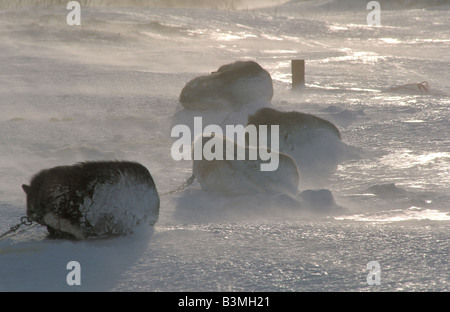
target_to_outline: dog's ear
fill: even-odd
[[[29,194],[30,188],[30,186],[23,184],[22,187],[23,191],[27,194]]]

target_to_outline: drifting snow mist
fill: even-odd
[[[20,186],[41,169],[83,161],[124,159],[140,162],[149,169],[160,192],[171,191],[192,175],[192,162],[172,160],[170,149],[175,140],[169,136],[173,124],[193,122],[194,112],[183,111],[179,101],[180,92],[187,82],[236,60],[256,60],[273,78],[274,96],[270,105],[282,111],[299,111],[316,115],[335,123],[354,157],[338,165],[334,174],[318,187],[319,198],[303,192],[302,201],[320,209],[327,206],[344,208],[342,214],[332,215],[325,208],[318,216],[296,209],[289,197],[276,198],[265,195],[226,197],[204,191],[197,182],[182,192],[161,198],[160,218],[154,229],[128,237],[112,240],[79,242],[47,240],[44,228],[34,227],[0,242],[0,290],[78,290],[66,285],[66,263],[72,260],[80,262],[83,276],[81,290],[144,290],[149,291],[222,290],[267,291],[333,290],[375,290],[366,284],[366,263],[379,260],[383,274],[380,290],[448,290],[450,150],[449,131],[449,38],[448,1],[395,1],[382,11],[382,26],[369,28],[366,23],[367,9],[357,1],[291,1],[253,11],[252,1],[211,2],[197,1],[194,8],[180,8],[178,2],[171,7],[145,7],[141,2],[99,1],[97,6],[82,1],[81,27],[67,26],[65,1],[40,2],[35,8],[35,1],[2,2],[0,6],[0,217],[0,232],[7,231],[25,212],[25,196]],[[294,93],[290,87],[290,61],[296,58],[306,59],[306,88]],[[205,123],[219,124],[227,117],[245,125],[244,115],[215,112],[204,112]],[[423,82],[429,82],[431,92],[425,95],[418,90],[398,92],[389,88]]]

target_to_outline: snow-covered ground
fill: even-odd
[[[323,1],[293,1],[253,10],[254,1],[239,1],[238,10],[217,10],[217,6],[199,8],[126,6],[89,6],[81,8],[81,26],[67,26],[65,3],[31,8],[28,1],[1,3],[0,17],[0,234],[16,224],[26,211],[22,185],[41,169],[89,160],[121,159],[140,162],[149,169],[161,194],[176,188],[192,175],[192,162],[172,160],[170,131],[181,109],[178,98],[183,87],[192,78],[215,71],[221,65],[238,60],[255,60],[272,75],[274,87],[273,107],[284,111],[296,110],[316,115],[331,121],[339,128],[343,141],[361,151],[362,158],[344,161],[323,188],[331,191],[337,204],[347,209],[348,214],[312,216],[283,208],[281,203],[262,195],[228,198],[204,192],[196,182],[180,193],[161,196],[160,217],[154,228],[127,237],[85,241],[49,240],[42,226],[34,226],[0,240],[0,291],[408,291],[449,291],[450,215],[450,96],[450,29],[448,1],[390,1],[381,11],[381,27],[368,27],[366,1]],[[306,87],[293,93],[290,83],[290,61],[297,58],[306,59]],[[81,286],[68,286],[66,264],[77,260],[81,267]],[[368,286],[366,264],[378,260],[381,270],[381,286]],[[423,81],[429,82],[431,94],[389,88]]]

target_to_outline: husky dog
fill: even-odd
[[[346,144],[341,141],[341,135],[337,127],[332,123],[326,120],[313,115],[294,111],[290,112],[284,112],[269,108],[262,108],[248,118],[248,125],[254,125],[258,128],[262,125],[268,125],[269,133],[266,135],[270,136],[270,125],[279,125],[279,151],[293,157],[297,164],[302,175],[302,182],[309,181],[313,185],[317,185],[325,178],[329,177],[337,168],[337,166],[342,159]]]
[[[270,74],[254,61],[238,61],[233,63],[221,66],[217,71],[207,75],[195,78],[188,82],[181,92],[179,100],[183,107],[190,110],[223,109],[236,109],[253,102],[265,102],[270,103],[273,96],[273,89],[272,80]]]
[[[204,190],[214,192],[229,196],[249,195],[256,193],[275,194],[286,194],[292,196],[297,195],[300,176],[296,163],[290,156],[282,153],[278,153],[278,168],[273,171],[261,171],[261,163],[264,163],[258,156],[256,160],[249,159],[253,151],[257,147],[251,147],[245,146],[245,156],[243,160],[238,160],[237,153],[238,144],[221,135],[217,134],[212,138],[200,135],[195,139],[194,144],[200,144],[203,146],[211,140],[215,140],[223,143],[223,156],[217,159],[208,160],[204,158],[197,160],[193,157],[193,173]],[[230,145],[234,147],[233,151],[229,150]],[[230,155],[234,157],[227,157],[227,152]],[[276,151],[270,151],[272,154]]]
[[[60,166],[40,171],[31,180],[30,185],[21,185],[27,196],[27,216],[32,220],[47,227],[51,237],[60,238],[80,239],[96,237],[105,237],[131,234],[136,226],[146,223],[152,225],[158,220],[159,212],[159,197],[155,184],[151,175],[145,167],[135,162],[119,161],[100,161],[79,163],[72,166]]]

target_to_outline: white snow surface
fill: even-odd
[[[50,240],[42,226],[21,227],[19,231],[0,240],[0,291],[449,291],[450,203],[450,73],[448,1],[394,1],[381,11],[381,26],[369,27],[366,23],[366,1],[293,1],[253,10],[239,2],[244,10],[219,10],[215,6],[199,8],[131,6],[117,0],[120,5],[82,6],[81,26],[67,26],[65,2],[25,1],[2,4],[0,10],[0,233],[5,232],[25,215],[25,195],[21,188],[39,169],[91,160],[127,160],[140,162],[150,170],[160,194],[178,188],[192,173],[192,162],[172,160],[170,129],[181,120],[192,121],[177,101],[182,88],[190,79],[215,71],[219,66],[242,59],[256,61],[272,75],[275,93],[271,105],[280,110],[310,113],[331,121],[339,128],[344,143],[361,151],[362,158],[344,161],[317,194],[333,195],[336,204],[347,210],[342,215],[306,214],[300,209],[283,209],[290,204],[265,194],[225,197],[203,191],[197,181],[179,193],[162,196],[159,220],[155,225],[126,237],[82,241]],[[290,61],[297,58],[306,59],[306,88],[291,91]],[[390,92],[388,88],[427,81],[434,93]],[[69,286],[66,282],[68,261],[79,261],[81,268],[81,286]],[[378,260],[382,271],[381,286],[368,286],[366,264]],[[210,119],[219,125],[230,113],[208,112]],[[319,211],[323,202],[318,198],[316,204]]]

